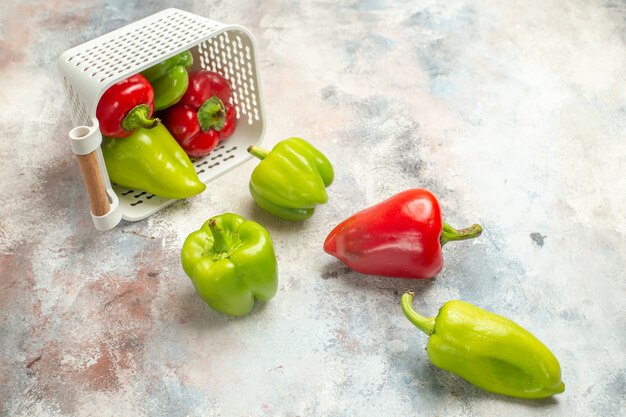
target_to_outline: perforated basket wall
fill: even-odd
[[[58,60],[74,122],[77,126],[90,124],[95,118],[95,111],[101,95],[113,84],[186,50],[191,50],[195,62],[190,70],[208,69],[220,73],[229,80],[233,89],[232,100],[237,109],[238,121],[235,133],[204,158],[192,160],[201,181],[208,183],[250,158],[247,148],[260,142],[264,131],[264,118],[254,40],[248,29],[235,25],[227,25],[177,9],[168,9],[64,52]],[[100,166],[108,185],[117,195],[123,219],[132,221],[144,218],[173,202],[139,190],[132,190],[109,184],[105,166]]]

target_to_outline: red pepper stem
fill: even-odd
[[[440,240],[442,246],[451,241],[465,240],[477,237],[482,233],[482,228],[479,224],[475,224],[467,228],[461,229],[455,229],[448,225],[449,224],[444,223],[444,224]]]
[[[414,291],[408,291],[402,295],[401,300],[401,306],[402,310],[409,321],[422,331],[428,335],[432,335],[435,331],[436,317],[432,317],[428,318],[421,315],[416,312],[412,307],[412,301],[414,297]]]
[[[250,146],[246,149],[250,154],[261,160],[265,159],[269,154],[269,151],[266,150],[262,148],[254,146]]]
[[[202,131],[205,132],[210,129],[217,131],[221,131],[224,127],[226,114],[226,110],[222,101],[217,96],[213,96],[205,101],[200,107],[197,112],[197,118]]]
[[[121,126],[123,129],[129,132],[132,132],[141,127],[148,129],[150,129],[158,125],[161,121],[157,118],[150,118],[151,109],[149,105],[144,104],[140,104],[135,107],[131,110],[127,114],[122,121]]]

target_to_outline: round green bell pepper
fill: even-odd
[[[260,207],[273,214],[284,219],[301,221],[310,218],[313,214],[317,205],[326,203],[328,199],[326,187],[330,186],[334,178],[334,172],[332,164],[320,151],[306,141],[300,138],[290,138],[279,142],[270,152],[255,146],[248,147],[248,152],[262,160],[257,167],[253,170],[249,184],[249,189],[254,200]]]
[[[177,103],[183,96],[189,84],[189,78],[187,70],[193,63],[193,56],[188,50],[177,55],[173,56],[158,64],[142,72],[143,76],[148,79],[154,90],[154,110],[157,111],[165,109]]]
[[[237,214],[227,213],[210,218],[199,230],[190,234],[184,242],[181,253],[181,260],[184,271],[191,279],[199,295],[212,309],[228,315],[237,316],[247,315],[253,308],[254,300],[269,301],[277,293],[278,281],[277,263],[271,238],[266,229],[256,222],[246,220]]]

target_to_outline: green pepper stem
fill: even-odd
[[[247,152],[248,152],[255,157],[262,160],[266,158],[269,154],[269,151],[266,150],[262,148],[255,146],[250,146],[247,148]]]
[[[121,126],[125,131],[132,132],[141,127],[148,129],[150,129],[156,126],[160,123],[160,119],[156,118],[150,118],[149,115],[151,111],[150,106],[144,104],[140,104],[135,107],[131,110],[127,114],[122,121]]]
[[[435,331],[435,327],[436,317],[432,317],[428,318],[420,315],[412,308],[412,301],[414,297],[414,291],[408,291],[402,295],[401,300],[401,306],[404,313],[408,320],[418,328],[422,331],[428,335],[432,335]]]
[[[215,219],[210,219],[208,222],[208,227],[212,237],[212,240],[207,236],[203,253],[203,255],[215,261],[229,258],[232,254],[234,252],[240,248],[243,243],[238,233],[233,232],[226,227],[226,230],[219,228]]]
[[[482,233],[482,228],[479,224],[475,224],[467,228],[461,229],[455,229],[448,225],[449,224],[444,223],[444,224],[440,240],[442,246],[451,241],[465,240],[477,237]]]
[[[230,249],[231,243],[225,234],[222,230],[218,229],[215,219],[210,219],[208,223],[213,239],[212,253],[220,254],[227,253]]]

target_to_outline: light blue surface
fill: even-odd
[[[519,3],[471,0],[396,2],[149,2],[138,5],[117,0],[106,2],[4,2],[1,11],[0,90],[5,95],[0,113],[0,192],[5,198],[0,210],[0,415],[15,416],[520,416],[626,416],[626,320],[624,270],[626,263],[626,144],[626,51],[624,45],[626,8],[622,2],[583,1]],[[314,142],[336,165],[336,181],[329,189],[329,202],[304,224],[277,220],[254,206],[246,188],[254,160],[221,178],[198,197],[174,205],[140,223],[125,223],[105,234],[93,230],[79,171],[66,138],[72,126],[55,61],[61,51],[166,7],[175,7],[250,29],[257,38],[267,121],[265,147],[294,135]],[[430,316],[448,299],[463,299],[512,319],[532,332],[554,352],[562,366],[565,394],[543,401],[524,401],[488,394],[429,364],[424,350],[427,339],[401,315],[399,295],[409,287],[416,291],[415,309]],[[446,245],[444,271],[435,280],[415,281],[367,277],[349,271],[321,250],[323,240],[334,225],[351,214],[410,187],[428,187],[439,197],[447,223],[460,228],[478,221],[486,230],[478,240]],[[226,318],[206,308],[178,263],[183,239],[209,217],[228,210],[263,223],[273,236],[279,261],[280,287],[276,298],[243,319]]]

